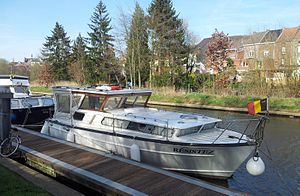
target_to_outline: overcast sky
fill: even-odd
[[[24,57],[30,57],[31,53],[35,57],[39,55],[46,36],[50,36],[56,21],[63,25],[68,35],[71,39],[75,39],[80,32],[85,37],[89,29],[87,24],[90,23],[90,18],[99,0],[0,0],[0,58],[4,58],[9,61],[23,61]],[[231,35],[240,35],[247,34],[254,31],[262,31],[266,29],[273,29],[285,27],[294,27],[300,25],[300,0],[198,0],[173,0],[173,4],[180,17],[189,22],[189,29],[200,38],[209,37],[213,32],[215,28]],[[132,13],[135,5],[135,0],[104,0],[109,14],[112,19],[112,25],[115,31],[118,29],[120,13],[121,9],[126,14]],[[145,11],[152,0],[137,0]]]

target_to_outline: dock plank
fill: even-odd
[[[101,190],[102,193],[107,191],[111,193],[123,194],[152,195],[243,195],[243,193],[233,190],[217,186],[197,179],[172,172],[170,172],[149,166],[113,155],[102,153],[98,151],[72,143],[56,139],[51,138],[47,136],[24,129],[19,129],[22,140],[22,148],[24,152],[29,153],[33,156],[39,157],[44,164],[49,164],[59,173],[75,181],[95,190]]]

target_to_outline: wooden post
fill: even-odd
[[[6,89],[0,87],[0,140],[3,140],[8,137],[10,131],[11,125],[10,113],[11,107],[11,103],[12,93]]]

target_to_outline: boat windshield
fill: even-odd
[[[140,96],[135,95],[127,96],[121,95],[123,96],[117,96],[109,97],[104,107],[104,110],[109,110],[119,108],[125,108],[139,106],[146,106],[146,103],[149,97],[148,95],[143,96],[139,95]]]
[[[104,110],[109,110],[118,108],[119,105],[122,98],[123,97],[109,97],[109,98],[105,106],[104,105]]]
[[[129,96],[127,97],[126,98],[124,103],[124,107],[142,106],[145,106],[146,102],[148,98],[148,96]]]
[[[91,96],[87,95],[84,98],[84,99],[80,107],[78,108],[80,109],[95,110],[99,110],[101,107],[104,100],[104,97],[95,96]]]
[[[29,88],[26,86],[15,86],[14,89],[15,93],[20,93],[29,94]]]

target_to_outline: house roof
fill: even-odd
[[[210,38],[206,38],[201,41],[197,46],[198,50],[199,48],[199,53],[200,61],[203,62],[205,61],[206,53],[207,47],[208,49],[208,44],[211,39],[211,36]],[[244,36],[236,35],[238,36],[229,36],[230,41],[232,42],[231,49],[237,49],[241,47],[242,40]]]
[[[276,30],[268,30],[266,34],[264,36],[261,41],[261,43],[270,42],[275,42],[281,34],[282,33],[282,29],[278,29]]]
[[[276,42],[288,42],[292,41],[295,37],[299,28],[300,27],[294,27],[292,28],[283,28],[282,30],[282,34],[281,34]]]
[[[296,34],[295,35],[294,39],[300,41],[300,26],[298,26],[298,29]]]
[[[232,48],[236,48],[237,49],[241,47],[243,38],[245,36],[238,35],[236,36],[229,36],[230,40],[232,43],[231,49]]]
[[[263,38],[267,32],[268,31],[263,31],[265,32],[254,32],[250,35],[244,36],[242,43],[245,45],[247,44],[251,44],[260,43],[260,42]]]
[[[201,41],[197,46],[198,50],[199,48],[199,54],[198,52],[199,56],[199,60],[202,62],[206,61],[205,60],[206,54],[205,54],[208,47],[208,44],[211,38],[206,38],[202,40]]]

